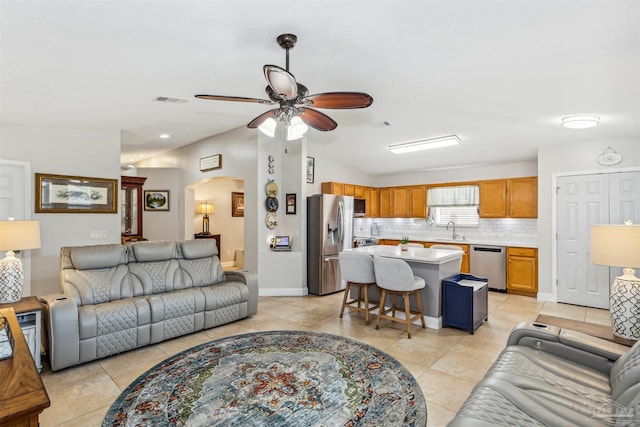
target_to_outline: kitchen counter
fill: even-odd
[[[420,292],[422,307],[427,327],[434,329],[440,329],[442,324],[442,315],[441,298],[442,288],[441,283],[443,279],[459,274],[463,252],[455,250],[444,249],[416,248],[409,247],[406,251],[401,251],[399,246],[380,245],[355,248],[346,250],[380,256],[403,259],[409,264],[415,276],[421,277],[425,280],[426,286]],[[370,301],[378,301],[378,296],[374,294],[369,296]],[[412,309],[417,308],[412,300]]]
[[[410,234],[410,241],[415,242],[436,242],[446,244],[488,245],[499,246],[537,248],[537,239],[525,239],[519,238],[486,236],[472,237],[464,239],[452,239],[449,237],[436,236],[432,237],[418,236],[412,237]],[[384,239],[395,240],[401,240],[401,235],[380,235],[378,236],[373,236],[380,240]],[[357,235],[357,238],[361,238],[372,237],[372,236]]]

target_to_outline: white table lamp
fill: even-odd
[[[22,263],[16,256],[14,251],[41,248],[39,221],[21,221],[9,220],[7,221],[0,221],[0,251],[7,251],[5,258],[0,260],[0,303],[12,303],[20,300],[22,296],[24,274]]]
[[[202,202],[198,204],[198,208],[196,211],[197,214],[204,214],[203,219],[203,229],[201,234],[206,235],[210,235],[209,228],[209,214],[215,214],[215,208],[213,203],[206,202]]]
[[[591,231],[591,263],[610,266],[623,267],[623,275],[615,278],[611,286],[610,295],[610,313],[614,336],[635,340],[640,339],[640,279],[635,276],[634,268],[640,267],[640,225],[634,225],[629,221],[624,225],[593,225]]]

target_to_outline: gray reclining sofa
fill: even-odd
[[[640,341],[630,348],[573,331],[546,325],[522,323],[516,327],[509,337],[508,344],[483,379],[476,386],[448,427],[472,426],[477,427],[518,426],[640,426]]]
[[[201,239],[181,242],[167,241],[146,241],[104,245],[68,247],[61,248],[61,293],[41,297],[48,336],[48,355],[52,370],[60,369],[223,324],[247,317],[257,312],[258,300],[258,283],[255,274],[237,271],[223,272],[214,239]]]

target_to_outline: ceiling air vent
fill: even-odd
[[[157,102],[176,103],[185,103],[189,101],[189,99],[173,97],[159,96],[158,96],[153,100]]]

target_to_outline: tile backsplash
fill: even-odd
[[[378,236],[385,236],[391,238],[407,235],[411,238],[446,238],[451,236],[452,232],[443,226],[436,226],[421,218],[354,218],[354,236],[370,236],[373,222],[378,225]],[[505,238],[510,240],[537,241],[537,219],[523,219],[503,218],[501,219],[480,219],[478,227],[456,227],[456,233],[464,237],[468,240],[479,239],[498,239]]]

